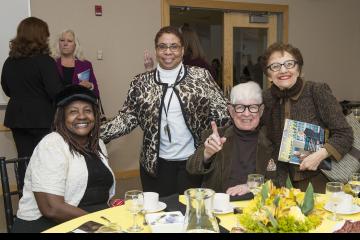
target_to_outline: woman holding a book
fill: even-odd
[[[83,86],[91,90],[99,97],[99,92],[98,88],[97,81],[94,74],[92,65],[90,61],[84,59],[83,52],[80,46],[79,40],[77,39],[74,30],[68,29],[61,32],[58,37],[54,47],[53,56],[56,60],[57,66],[59,73],[62,78],[65,85],[74,84],[78,84]]]
[[[340,160],[350,149],[353,141],[353,133],[344,116],[340,105],[332,93],[328,85],[325,83],[305,81],[301,76],[303,64],[304,64],[300,50],[289,44],[277,43],[273,43],[265,52],[262,58],[262,62],[263,70],[269,81],[273,83],[271,87],[264,92],[265,113],[264,120],[268,130],[268,136],[274,145],[273,158],[278,159],[285,119],[289,119],[317,125],[325,129],[329,129],[329,137],[323,147],[304,158],[299,165],[278,161],[277,166],[278,185],[284,185],[288,174],[295,188],[299,188],[304,191],[310,182],[313,184],[315,192],[325,193],[325,186],[328,179],[319,171],[319,166],[322,161],[330,157],[336,160]]]

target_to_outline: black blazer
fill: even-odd
[[[1,77],[1,84],[4,92],[10,99],[7,106],[4,121],[4,125],[9,128],[50,128],[53,121],[55,111],[54,100],[57,93],[63,88],[63,84],[58,74],[55,61],[48,55],[37,55],[37,56],[22,58],[7,58],[3,66]]]

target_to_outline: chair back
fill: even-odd
[[[19,183],[20,181],[18,171],[18,165],[21,164],[25,164],[26,168],[30,158],[28,157],[15,158],[11,159],[7,159],[7,161],[5,157],[0,157],[1,177],[1,181],[2,185],[5,215],[7,227],[7,231],[10,232],[13,224],[15,215],[13,211],[12,202],[12,197],[13,195],[17,195],[19,199],[22,197],[22,189],[20,189]],[[13,165],[14,173],[16,181],[16,190],[11,190],[10,187],[9,180],[8,167],[9,165]]]

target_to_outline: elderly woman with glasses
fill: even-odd
[[[278,159],[278,155],[284,126],[285,119],[290,119],[315,124],[329,130],[330,134],[327,142],[323,147],[304,158],[299,165],[282,162],[277,162],[278,185],[284,185],[288,174],[295,188],[299,188],[304,191],[310,182],[312,183],[316,192],[324,192],[327,179],[319,170],[319,166],[322,161],[330,157],[336,160],[340,160],[350,149],[353,141],[353,133],[351,128],[347,123],[339,103],[332,93],[329,87],[326,83],[314,82],[306,81],[301,77],[302,69],[304,63],[300,50],[289,44],[277,43],[273,43],[265,52],[262,58],[262,62],[263,70],[269,81],[273,83],[271,87],[264,92],[264,102],[266,106],[264,118],[268,129],[268,136],[274,146],[273,159]]]
[[[199,67],[190,66],[182,64],[184,52],[184,42],[182,36],[176,28],[167,26],[159,30],[155,37],[155,44],[156,56],[158,64],[156,69],[137,75],[131,83],[127,98],[122,108],[117,116],[101,127],[101,136],[106,142],[129,133],[138,126],[144,131],[142,149],[140,160],[140,174],[143,190],[148,191],[158,192],[160,196],[167,196],[176,193],[183,194],[186,189],[199,186],[201,179],[197,176],[192,176],[186,172],[186,161],[200,144],[200,135],[202,130],[210,128],[210,121],[215,120],[217,124],[222,126],[229,122],[229,118],[226,108],[226,100],[218,87],[207,70]]]
[[[247,194],[249,190],[246,184],[248,174],[257,173],[271,177],[270,173],[273,163],[271,159],[271,143],[267,140],[265,128],[260,126],[260,119],[264,110],[264,106],[262,102],[262,91],[259,85],[254,82],[251,81],[239,84],[232,88],[230,97],[231,103],[228,108],[233,124],[229,126],[217,128],[215,122],[211,122],[212,130],[203,131],[203,143],[189,159],[187,163],[187,171],[193,174],[197,174],[204,175],[202,185],[203,187],[210,188],[218,192],[225,192],[233,196]]]

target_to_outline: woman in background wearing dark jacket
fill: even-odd
[[[10,98],[7,107],[4,121],[4,125],[11,129],[19,157],[31,156],[34,149],[43,136],[49,133],[55,110],[53,102],[55,95],[64,87],[57,72],[55,62],[49,55],[50,51],[48,45],[49,31],[47,23],[35,17],[29,17],[21,21],[17,29],[17,34],[15,38],[10,41],[10,49],[9,56],[6,60],[3,66],[1,78],[1,83],[4,93]],[[22,187],[26,168],[25,165],[19,165],[20,187]]]

